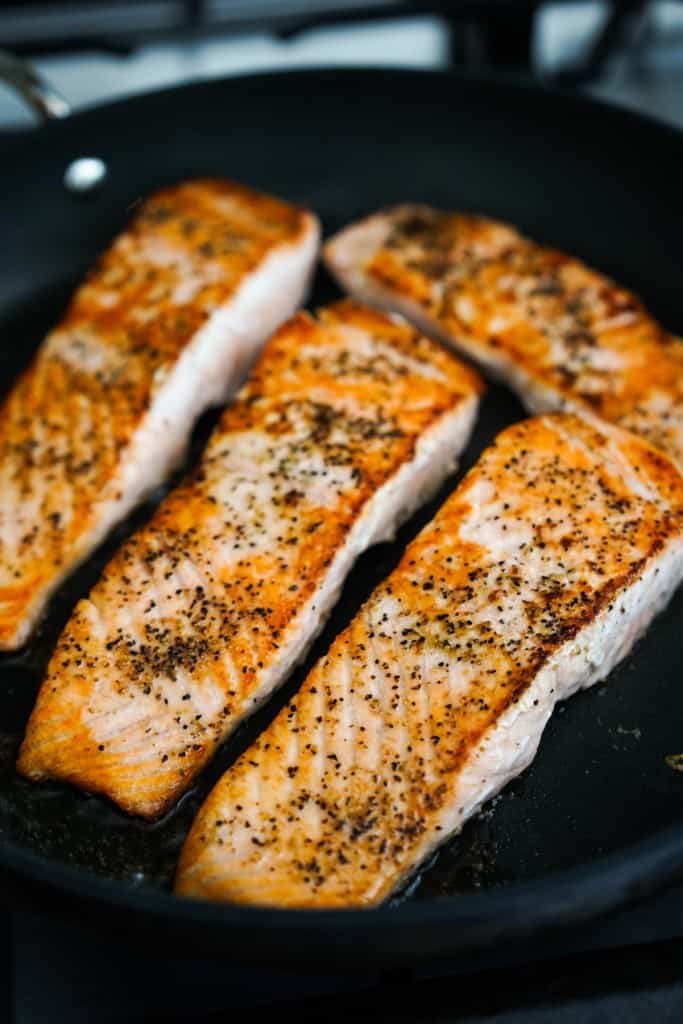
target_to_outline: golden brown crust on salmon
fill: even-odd
[[[238,288],[281,246],[298,247],[311,229],[311,215],[282,202],[220,180],[204,180],[167,188],[140,204],[128,229],[117,238],[76,293],[61,323],[51,332],[2,405],[0,417],[0,648],[13,648],[22,644],[53,587],[102,539],[108,528],[159,482],[180,456],[195,415],[207,404],[189,382],[195,367],[178,382],[172,374],[186,348],[236,296]],[[227,367],[225,353],[215,360],[215,372],[231,385],[231,374],[244,378],[238,357]],[[168,392],[168,427],[154,419]],[[216,348],[244,348],[243,342],[220,336]],[[297,293],[283,315],[266,329],[259,341],[293,309],[301,296]],[[215,383],[206,384],[207,395],[214,401]],[[179,392],[171,399],[170,386]],[[152,435],[142,444],[145,431]]]
[[[683,345],[656,322],[632,293],[559,251],[533,243],[505,224],[473,216],[439,211],[426,206],[399,206],[350,227],[329,241],[325,249],[327,264],[356,295],[386,307],[399,308],[425,328],[429,323],[439,335],[510,383],[532,412],[562,408],[584,410],[641,435],[683,465]]]
[[[31,778],[55,777],[108,796],[126,810],[149,818],[158,816],[184,791],[224,737],[280,682],[316,634],[355,556],[368,544],[383,537],[418,500],[421,490],[431,491],[449,471],[469,432],[481,387],[479,377],[440,346],[386,317],[347,301],[320,311],[318,320],[302,312],[274,335],[235,404],[226,410],[196,471],[164,501],[150,522],[121,547],[87,600],[79,603],[54,653],[21,749],[18,770]]]
[[[599,428],[573,415],[558,414],[520,423],[505,430],[406,551],[395,571],[380,585],[270,726],[224,775],[202,805],[182,852],[175,890],[184,895],[246,903],[320,907],[373,905],[393,893],[448,836],[531,760],[555,701],[601,678],[624,656],[683,575],[683,480],[671,461],[632,435],[609,426]]]

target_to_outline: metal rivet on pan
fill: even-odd
[[[91,191],[103,182],[107,174],[107,166],[101,159],[94,157],[82,157],[71,162],[65,170],[63,180],[65,188],[74,193],[81,194]]]

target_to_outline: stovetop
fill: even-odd
[[[141,950],[84,929],[29,914],[7,916],[2,931],[11,967],[0,980],[0,998],[13,999],[14,1024],[80,1024],[149,1021],[206,1024],[231,1020],[235,1014],[247,1012],[258,1020],[280,1009],[300,1020],[407,1020],[417,1022],[525,1024],[540,1022],[679,1022],[683,1017],[683,938],[679,938],[683,916],[683,886],[635,908],[552,941],[459,960],[382,973],[338,974],[331,962],[328,973],[286,972],[236,965],[223,960],[193,959],[180,949],[177,957],[156,956],[154,949]]]
[[[107,48],[93,42],[74,52],[45,54],[41,48],[33,63],[77,109],[125,95],[205,77],[265,70],[336,64],[373,65],[444,69],[455,59],[444,18],[427,15],[321,26],[287,38],[271,32],[253,30],[235,35],[217,31],[166,41],[142,42],[129,52],[107,52]],[[649,15],[631,35],[626,49],[615,42],[602,66],[583,87],[594,95],[648,113],[683,126],[683,3],[662,0],[645,5]],[[607,4],[602,0],[542,4],[536,0],[539,6],[531,45],[534,74],[553,82],[558,72],[584,60],[604,22]],[[31,115],[0,85],[0,128],[16,124],[30,125]],[[0,48],[6,44],[2,24],[9,5],[0,5]],[[475,55],[465,62],[471,68],[482,69]],[[414,8],[440,6],[424,0]],[[310,0],[309,7],[321,6],[320,0]],[[243,2],[235,5],[242,11],[250,6]],[[212,10],[216,3],[203,5]],[[622,0],[615,7],[628,5]]]

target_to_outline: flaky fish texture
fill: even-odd
[[[201,898],[287,907],[362,907],[377,904],[401,886],[435,849],[533,759],[545,725],[557,701],[604,678],[626,654],[683,576],[683,481],[673,462],[632,434],[564,413],[521,422],[502,433],[407,550],[397,568],[378,588],[308,676],[299,692],[219,781],[200,810],[182,852],[176,880],[177,893]]]
[[[455,346],[512,387],[532,413],[565,409],[591,413],[645,437],[683,466],[683,343],[660,327],[635,296],[566,254],[533,243],[506,224],[473,216],[444,212],[425,206],[405,205],[378,213],[340,232],[326,244],[324,252],[327,265],[349,292],[381,308],[399,311],[429,333]]]
[[[288,204],[222,181],[200,180],[165,189],[140,205],[128,229],[117,238],[73,298],[61,323],[48,335],[28,369],[23,373],[0,408],[0,649],[15,649],[26,640],[53,590],[142,498],[157,486],[181,458],[194,421],[207,406],[223,400],[240,385],[261,344],[301,303],[315,258],[320,230],[313,216]]]
[[[272,337],[237,402],[226,410],[196,471],[163,502],[153,519],[120,549],[89,596],[79,603],[57,646],[28,726],[19,759],[18,770],[31,779],[57,778],[109,797],[127,811],[151,819],[161,814],[181,795],[224,738],[281,683],[320,629],[354,560],[368,545],[391,536],[399,522],[433,492],[451,470],[470,433],[482,384],[477,375],[436,343],[378,313],[344,301],[320,312],[317,320],[301,312]]]

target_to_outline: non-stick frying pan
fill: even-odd
[[[433,73],[365,70],[327,70],[253,76],[191,85],[104,106],[26,133],[0,137],[0,322],[2,386],[8,387],[99,250],[122,226],[135,199],[169,182],[204,174],[230,176],[310,206],[321,215],[327,233],[380,204],[413,199],[509,219],[539,240],[567,249],[636,290],[669,329],[683,331],[682,184],[683,136],[670,128],[596,103],[528,87]],[[238,959],[300,967],[394,964],[500,945],[587,920],[683,876],[683,779],[664,759],[683,750],[682,593],[675,599],[634,652],[605,683],[572,699],[554,715],[533,767],[442,851],[409,892],[389,907],[371,911],[297,912],[212,905],[175,899],[168,888],[181,841],[206,789],[300,682],[306,665],[271,704],[225,748],[194,791],[157,826],[135,822],[98,799],[55,785],[31,785],[14,777],[13,758],[49,652],[74,600],[88,588],[118,540],[151,511],[143,508],[57,596],[39,634],[22,654],[0,659],[0,875],[6,900],[62,913],[148,941],[171,943],[174,951],[224,953]],[[390,543],[363,556],[308,664],[319,655],[454,485],[458,477]],[[524,415],[520,406],[503,388],[491,386],[463,470],[504,425]],[[83,155],[104,159],[109,175],[97,191],[81,198],[64,190],[66,166]],[[324,302],[336,293],[321,270],[312,302]],[[195,431],[195,454],[213,421],[208,416]]]

